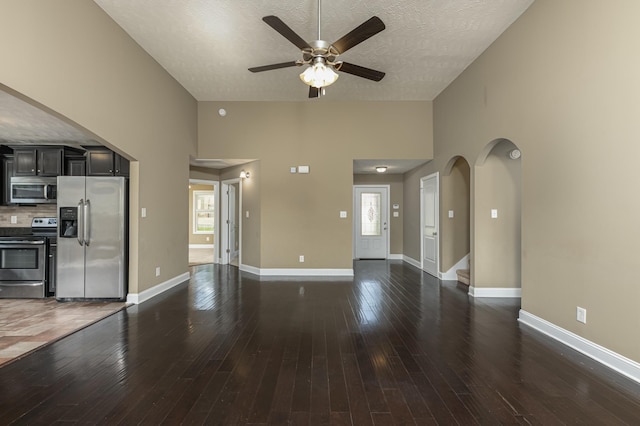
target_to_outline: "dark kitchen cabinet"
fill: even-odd
[[[1,165],[2,167],[2,176],[1,201],[0,199],[2,205],[11,205],[10,197],[11,199],[10,190],[10,182],[13,171],[14,157],[10,155],[6,155],[2,157]]]
[[[107,149],[88,149],[86,155],[86,172],[87,176],[129,176],[129,161],[123,157],[116,153]]]
[[[63,156],[63,149],[58,147],[52,148],[14,148],[13,173],[14,176],[57,176],[62,174]]]
[[[86,161],[84,156],[66,156],[65,159],[65,175],[70,176],[86,176]]]

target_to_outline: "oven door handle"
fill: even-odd
[[[77,206],[77,238],[78,242],[82,247],[83,245],[84,226],[83,215],[83,210],[84,200],[82,199],[81,198]]]
[[[44,245],[44,241],[42,240],[36,240],[32,241],[24,240],[2,240],[4,241],[0,241],[0,245],[4,246],[9,245],[17,246],[36,245]]]
[[[84,233],[84,242],[85,246],[89,246],[90,244],[90,237],[91,239],[90,230],[90,201],[91,200],[87,199],[84,204],[84,213],[83,217],[84,225],[83,223]]]

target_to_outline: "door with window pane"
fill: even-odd
[[[354,218],[355,226],[355,257],[359,259],[386,259],[388,255],[388,188],[384,187],[356,186],[354,191],[355,201],[355,214]]]

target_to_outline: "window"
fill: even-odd
[[[361,197],[361,236],[381,236],[381,223],[380,219],[381,201],[381,193],[377,192],[371,193],[362,192]]]
[[[193,201],[194,205],[193,212],[194,216],[193,225],[193,234],[213,234],[214,232],[215,219],[214,210],[215,202],[214,191],[204,191],[200,190],[193,192]]]

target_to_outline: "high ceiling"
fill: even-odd
[[[316,40],[318,33],[318,0],[188,0],[94,0],[135,40],[199,101],[292,101],[308,99],[308,88],[297,78],[303,68],[294,67],[253,74],[246,69],[251,67],[298,60],[302,56],[298,48],[261,20],[266,15],[276,15],[307,42]],[[344,53],[338,59],[387,73],[381,82],[375,82],[343,73],[321,100],[432,100],[496,39],[505,29],[523,13],[533,0],[371,0],[367,1],[325,0],[321,3],[321,39],[332,43],[374,15],[384,22],[386,29]]]
[[[327,89],[326,97],[308,100],[308,88],[297,77],[304,67],[292,67],[257,73],[250,73],[247,68],[301,59],[299,48],[261,20],[264,16],[275,15],[308,42],[318,39],[318,0],[93,0],[102,8],[146,51],[199,101],[347,101],[432,100],[449,84],[531,5],[533,0],[376,0],[363,1],[323,0],[321,6],[321,39],[332,43],[374,15],[378,16],[386,26],[384,30],[347,51],[337,59],[387,73],[379,83],[341,72],[338,81]],[[55,143],[63,140],[71,144],[95,144],[91,136],[54,116],[28,104],[0,89],[0,143]],[[402,173],[426,160],[401,161],[355,160],[354,173],[375,173],[373,165],[388,165],[390,173]],[[215,168],[238,164],[240,160],[192,159],[192,165]]]

